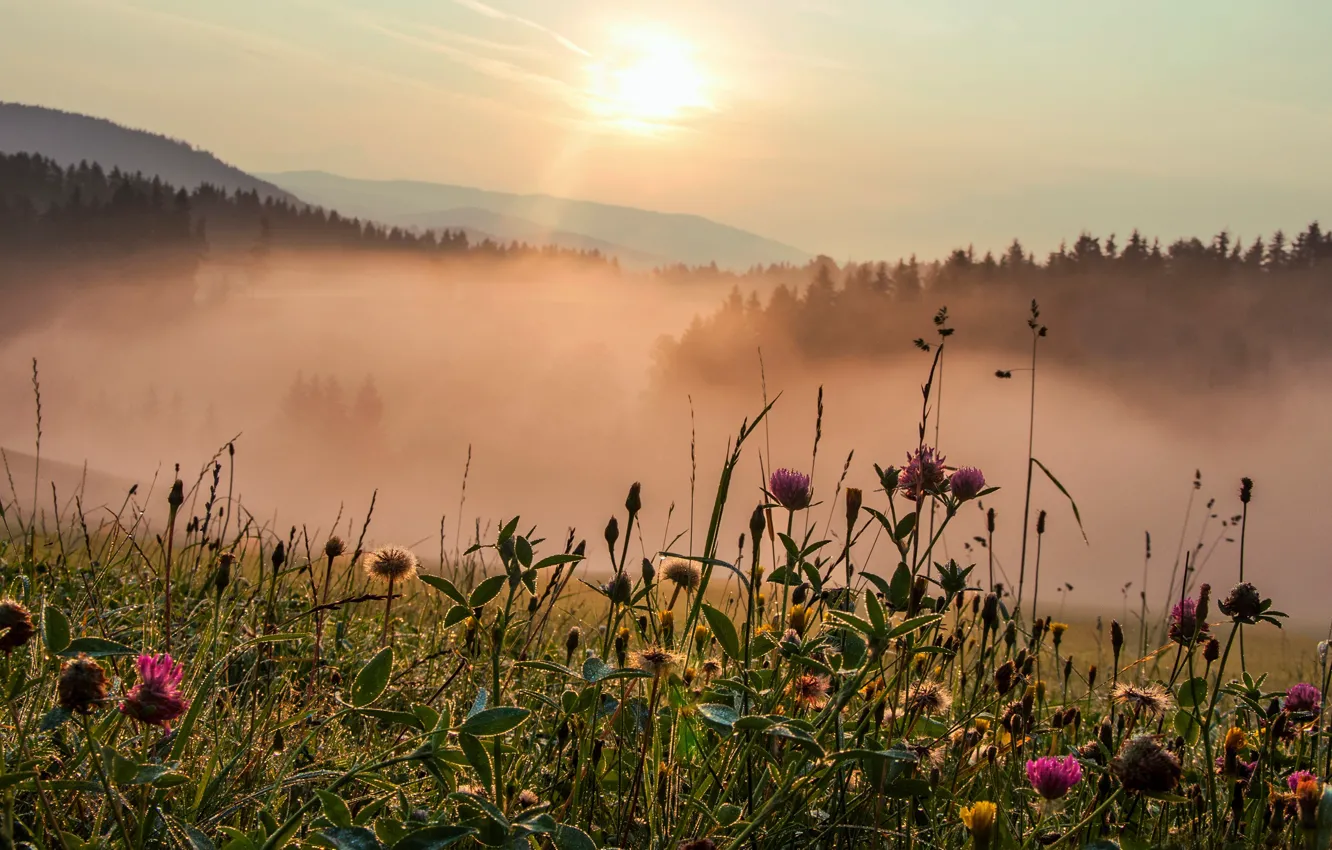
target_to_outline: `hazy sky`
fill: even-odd
[[[518,192],[543,192],[670,211],[695,212],[839,258],[934,256],[960,244],[999,248],[1015,235],[1042,251],[1085,229],[1125,232],[1136,225],[1165,238],[1229,228],[1241,236],[1301,225],[1327,211],[1332,188],[1332,4],[1322,0],[929,0],[211,0],[0,0],[0,98],[94,114],[184,139],[250,171],[320,169],[357,177],[423,179]]]

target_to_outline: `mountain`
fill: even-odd
[[[461,207],[453,209],[399,216],[384,221],[388,224],[423,230],[428,229],[466,232],[473,243],[487,238],[501,243],[518,242],[531,245],[550,246],[587,251],[596,250],[605,255],[618,257],[622,264],[634,267],[650,268],[668,263],[668,258],[630,249],[614,243],[576,233],[558,230],[527,220],[475,207]]]
[[[262,198],[272,197],[291,202],[298,202],[297,198],[273,185],[223,162],[213,155],[183,142],[160,135],[124,127],[108,120],[37,106],[0,102],[0,153],[38,153],[67,166],[84,161],[97,164],[107,171],[116,168],[131,173],[140,172],[147,176],[157,176],[179,188],[192,189],[205,183],[231,191],[257,191]]]
[[[411,181],[378,181],[354,179],[317,171],[300,171],[258,175],[312,203],[338,209],[340,213],[421,227],[448,228],[475,209],[501,216],[506,223],[597,240],[664,261],[703,265],[713,262],[723,268],[744,269],[756,264],[807,262],[809,254],[787,245],[695,215],[665,213],[543,195],[519,195],[459,186]]]

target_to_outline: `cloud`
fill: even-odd
[[[561,34],[533,20],[497,9],[478,0],[453,0],[457,4],[482,15],[493,19],[513,22],[545,34],[567,49],[582,56],[591,58],[592,54]]]

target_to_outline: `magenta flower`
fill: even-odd
[[[801,510],[808,507],[812,499],[811,480],[809,476],[797,471],[785,468],[781,468],[774,471],[770,477],[769,486],[770,494],[778,504],[790,511]]]
[[[923,446],[915,452],[908,454],[908,460],[899,477],[898,486],[906,498],[915,501],[924,496],[943,492],[948,488],[948,482],[944,466],[945,458],[932,447]]]
[[[1287,784],[1293,793],[1301,782],[1307,780],[1318,781],[1317,776],[1312,772],[1305,770],[1300,770],[1294,772],[1287,777]]]
[[[960,501],[966,501],[974,498],[985,489],[986,483],[982,471],[974,467],[963,467],[956,470],[952,475],[949,481],[949,487],[956,498]]]
[[[1298,683],[1289,687],[1282,705],[1289,712],[1319,712],[1322,694],[1318,688],[1308,683]]]
[[[169,654],[164,653],[156,656],[140,655],[136,661],[141,679],[130,691],[119,707],[121,712],[143,723],[158,726],[168,731],[172,722],[184,714],[190,704],[180,693],[179,686],[184,674],[182,665],[174,661]]]
[[[1245,762],[1236,757],[1234,771],[1234,777],[1241,782],[1247,782],[1253,774],[1257,766],[1257,760]],[[1221,755],[1216,757],[1214,763],[1218,773],[1225,775],[1226,771],[1225,763],[1226,755]]]
[[[1184,598],[1172,608],[1169,635],[1170,639],[1181,644],[1188,644],[1196,636],[1201,638],[1207,636],[1210,628],[1206,622],[1199,622],[1197,616],[1198,602],[1191,598]]]
[[[1052,801],[1060,799],[1082,778],[1081,764],[1072,756],[1062,757],[1047,756],[1026,762],[1026,770],[1029,781],[1034,789],[1044,798]]]

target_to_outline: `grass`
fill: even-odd
[[[768,410],[736,432],[706,523],[646,565],[628,557],[641,495],[637,484],[598,540],[549,539],[512,517],[427,573],[409,552],[365,551],[374,513],[336,524],[357,532],[335,542],[297,527],[278,531],[233,508],[221,452],[194,483],[129,498],[115,517],[93,523],[78,508],[43,524],[7,502],[0,552],[3,719],[0,830],[8,841],[43,848],[335,848],[542,847],[546,848],[1013,847],[1318,847],[1332,844],[1332,796],[1317,778],[1290,782],[1298,770],[1326,777],[1332,757],[1323,711],[1329,668],[1290,658],[1316,659],[1312,641],[1280,631],[1282,616],[1262,596],[1218,590],[1164,622],[1150,615],[1145,631],[1084,617],[1066,626],[1028,618],[1012,598],[985,585],[985,567],[938,562],[935,545],[960,507],[987,492],[957,492],[924,452],[907,469],[879,469],[880,490],[844,493],[848,510],[826,527],[802,508],[801,476],[775,477],[767,502],[735,508],[730,477]],[[718,556],[724,513],[751,510],[750,531],[734,563]],[[858,568],[873,537],[901,561],[890,577]],[[1186,565],[1174,595],[1197,599]],[[932,385],[925,383],[920,449],[924,445]],[[1308,691],[1284,691],[1301,678],[1319,688],[1311,704]],[[613,569],[592,581],[591,559]],[[150,526],[145,507],[168,517]],[[145,660],[170,648],[171,662]]]

